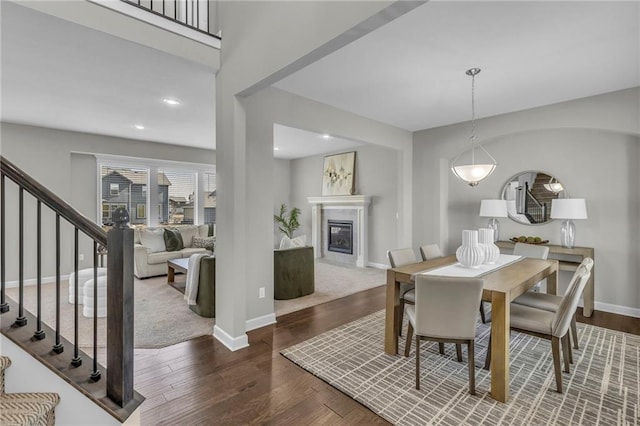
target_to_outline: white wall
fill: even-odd
[[[460,231],[466,228],[476,228],[486,223],[486,219],[478,217],[480,199],[498,198],[503,185],[513,175],[524,170],[542,170],[557,176],[572,197],[586,199],[589,219],[576,221],[576,245],[595,247],[595,287],[596,309],[612,311],[640,316],[640,290],[636,284],[640,276],[640,223],[640,188],[639,184],[640,144],[638,127],[640,88],[627,90],[480,120],[477,127],[481,140],[500,165],[495,172],[475,188],[467,186],[453,176],[447,166],[468,141],[469,123],[465,123],[417,132],[414,137],[414,239],[418,245],[438,241],[449,254],[460,244]],[[538,235],[559,245],[560,221],[538,226],[521,225],[506,218],[500,220],[502,239],[520,235]]]
[[[216,270],[217,296],[215,337],[234,350],[248,345],[245,319],[264,318],[267,322],[273,315],[273,303],[269,302],[272,289],[273,271],[272,250],[273,244],[271,208],[273,204],[273,162],[268,160],[272,155],[273,122],[261,131],[248,122],[246,110],[247,98],[282,78],[323,57],[419,5],[419,2],[219,2],[219,20],[224,37],[224,48],[221,52],[221,68],[216,79],[216,95],[217,151],[219,162],[218,220],[217,257],[224,267]],[[258,287],[266,286],[266,299],[258,299]],[[266,136],[270,143],[260,143],[261,136]],[[250,258],[251,268],[246,267]]]

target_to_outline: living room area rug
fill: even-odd
[[[159,348],[169,346],[196,337],[213,333],[214,318],[203,318],[191,311],[179,291],[167,284],[167,276],[142,279],[135,278],[134,297],[134,348]],[[61,324],[60,331],[62,336],[73,343],[74,337],[74,305],[68,302],[68,281],[61,281]],[[42,284],[42,321],[55,329],[55,302],[56,294],[55,283]],[[82,313],[83,306],[79,304],[78,326],[78,347],[84,350],[93,347],[93,318],[84,317]],[[35,314],[37,286],[24,286],[25,309]],[[106,318],[98,318],[98,347],[106,347]],[[7,288],[7,296],[18,301],[18,288]],[[185,280],[182,274],[179,279]]]
[[[134,297],[134,347],[151,349],[169,346],[197,337],[213,333],[215,318],[203,318],[191,311],[183,298],[185,274],[177,274],[174,284],[167,284],[167,275],[144,279],[135,278]],[[377,286],[384,285],[387,271],[373,268],[361,268],[323,260],[317,260],[315,269],[316,283],[315,293],[292,300],[274,301],[275,312],[277,316],[326,302]],[[74,306],[68,302],[68,281],[64,280],[61,284],[61,335],[73,342]],[[51,327],[55,328],[55,283],[42,284],[42,321]],[[93,318],[84,317],[82,313],[83,306],[79,305],[79,329],[78,336],[79,346],[82,350],[93,347]],[[24,286],[25,310],[36,313],[36,302],[37,286]],[[106,318],[98,318],[98,347],[104,347],[106,343]],[[18,301],[18,288],[7,288],[7,296]]]
[[[315,292],[309,295],[289,300],[275,300],[274,309],[276,317],[343,297],[386,284],[386,270],[369,267],[362,268],[323,259],[316,259],[315,266]]]
[[[384,354],[384,309],[283,350],[281,354],[301,367],[353,398],[393,424],[404,425],[446,424],[451,425],[525,425],[557,424],[568,425],[639,425],[640,419],[640,336],[578,323],[581,350],[574,350],[570,374],[563,373],[563,394],[556,392],[550,341],[519,333],[511,332],[510,400],[503,404],[490,398],[490,373],[482,369],[491,325],[478,323],[476,342],[476,397],[468,393],[467,351],[463,348],[463,362],[456,361],[454,344],[445,344],[445,355],[439,355],[437,343],[423,342],[421,348],[421,391],[415,390],[415,339],[409,357]],[[399,352],[404,353],[404,339],[400,338]]]

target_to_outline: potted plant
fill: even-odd
[[[298,218],[301,212],[299,208],[295,207],[288,213],[288,209],[286,204],[282,203],[280,207],[280,211],[279,215],[274,215],[274,222],[279,225],[279,230],[286,235],[289,239],[293,239],[293,234],[300,226]]]

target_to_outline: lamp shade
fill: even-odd
[[[551,219],[588,219],[585,199],[553,199],[551,207]]]
[[[507,217],[507,200],[487,199],[489,200],[481,200],[480,212],[479,217]]]

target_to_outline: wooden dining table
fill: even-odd
[[[510,302],[540,281],[547,278],[547,293],[556,294],[557,282],[558,261],[529,258],[524,258],[480,276],[484,281],[482,300],[491,303],[491,397],[501,402],[507,402],[509,398],[509,353],[510,331]],[[456,263],[456,256],[449,256],[393,268],[387,269],[387,284],[385,330],[385,353],[397,356],[398,350],[398,328],[397,319],[400,312],[400,283],[414,283],[416,273]]]

